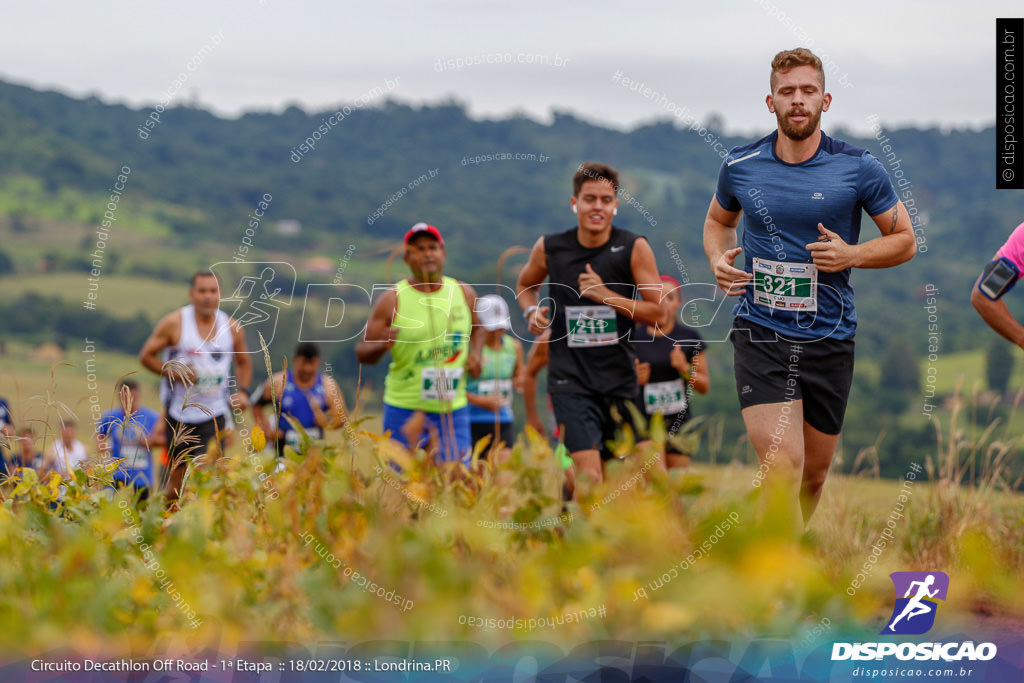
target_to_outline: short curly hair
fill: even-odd
[[[821,86],[824,91],[825,76],[821,59],[808,49],[804,48],[798,48],[791,50],[785,50],[778,53],[771,62],[770,88],[774,93],[777,72],[785,72],[800,66],[811,66],[819,72],[821,79]]]

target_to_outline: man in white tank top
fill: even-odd
[[[73,476],[72,472],[86,462],[88,457],[84,444],[76,438],[76,424],[72,421],[64,421],[60,437],[49,446],[44,454],[42,470],[45,477],[51,471],[56,472],[65,477]]]
[[[191,304],[163,316],[143,346],[139,358],[144,367],[162,376],[164,385],[170,385],[170,390],[161,394],[167,413],[170,472],[166,497],[170,506],[176,506],[187,465],[186,457],[205,455],[210,438],[223,439],[227,418],[234,406],[244,411],[248,406],[247,390],[252,378],[251,359],[247,353],[243,331],[238,322],[219,310],[220,293],[219,280],[212,271],[204,270],[193,275],[189,292]],[[236,366],[236,392],[229,395],[228,382],[233,358]]]

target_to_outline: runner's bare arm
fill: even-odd
[[[466,394],[468,403],[477,407],[483,410],[494,412],[499,410],[502,406],[502,398],[500,393],[494,394],[475,394],[467,390]]]
[[[166,423],[162,416],[160,416],[153,427],[152,432],[147,438],[147,445],[150,449],[154,449],[166,446],[167,445],[166,436]]]
[[[706,362],[704,352],[698,352],[694,356],[690,365],[691,378],[690,382],[695,391],[701,394],[707,394],[710,387],[710,381],[707,363]]]
[[[528,355],[522,381],[527,423],[533,427],[540,435],[546,437],[546,430],[537,410],[537,377],[540,372],[548,363],[548,347],[547,343],[551,335],[550,328],[535,340]]]
[[[260,401],[252,405],[252,409],[256,423],[265,434],[267,441],[272,441],[276,439],[275,434],[270,429],[268,420],[266,418],[265,409],[269,408],[276,413],[277,407],[280,403],[284,380],[284,371],[273,374],[271,381],[264,383],[264,390]],[[267,403],[261,406],[262,401]]]
[[[158,323],[140,351],[138,358],[142,366],[158,375],[167,373],[163,370],[163,359],[159,356],[164,349],[176,345],[180,336],[180,311],[175,311],[164,316]]]
[[[647,239],[639,239],[635,242],[631,257],[631,271],[642,301],[636,301],[632,317],[636,322],[641,324],[656,325],[662,316],[663,312],[663,306],[661,300],[663,290],[654,253]]]
[[[233,407],[243,410],[249,407],[249,392],[253,374],[252,359],[248,352],[243,328],[238,321],[231,319],[230,324],[233,338],[236,386],[236,390],[231,397]]]
[[[522,344],[519,339],[512,337],[512,341],[515,349],[516,357],[515,364],[513,370],[513,390],[518,393],[522,393],[523,389],[523,374],[525,365],[524,360],[524,352]]]
[[[655,325],[664,312],[660,301],[662,289],[653,252],[646,239],[638,239],[634,244],[631,255],[631,271],[641,299],[635,299],[619,295],[606,286],[602,278],[587,263],[584,272],[578,276],[578,285],[581,296],[608,306],[639,323]]]
[[[971,303],[982,318],[994,331],[1004,338],[1024,349],[1024,327],[1012,316],[1006,303],[1001,299],[993,301],[980,292],[978,286],[983,276],[981,274],[974,284],[971,294]],[[995,254],[992,259],[999,258]]]
[[[479,377],[482,367],[482,351],[485,338],[485,332],[476,313],[476,294],[474,289],[468,284],[460,282],[464,294],[472,316],[472,325],[469,346],[469,353],[466,364],[466,370],[472,378]]]
[[[901,202],[897,201],[895,205],[887,211],[871,217],[881,232],[881,236],[865,242],[853,245],[845,243],[840,236],[819,223],[819,241],[806,245],[818,269],[824,272],[837,272],[851,267],[864,268],[883,268],[892,267],[910,260],[916,252],[916,244],[909,214]]]
[[[544,246],[544,238],[540,236],[531,249],[529,260],[521,272],[517,282],[517,300],[524,313],[532,307],[537,307],[539,302],[538,294],[540,287],[548,276]],[[549,307],[534,308],[526,319],[531,334],[538,335],[550,325]]]
[[[397,295],[395,290],[392,288],[385,291],[377,302],[372,311],[362,339],[356,345],[356,355],[358,362],[366,364],[376,364],[394,346],[397,332],[393,325],[397,307]]]
[[[726,211],[713,195],[704,224],[703,239],[704,249],[718,286],[730,296],[744,294],[746,285],[750,284],[750,274],[735,267],[735,259],[743,250],[738,245],[737,229],[742,211]]]

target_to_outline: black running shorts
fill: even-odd
[[[854,363],[854,341],[827,338],[810,341],[789,341],[777,336],[775,331],[741,318],[735,318],[730,336],[733,343],[736,385],[741,407],[803,400],[803,420],[825,434],[840,434],[853,377]]]
[[[602,459],[608,460],[614,457],[606,442],[616,440],[616,432],[623,423],[633,425],[631,407],[635,409],[633,402],[628,398],[567,393],[551,393],[550,397],[556,420],[560,430],[563,426],[564,442],[570,453],[593,449],[600,450]]]

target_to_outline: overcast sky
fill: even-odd
[[[223,116],[235,116],[246,110],[279,110],[291,103],[319,112],[391,84],[388,96],[406,103],[434,102],[451,97],[467,104],[474,116],[504,116],[519,111],[546,122],[553,109],[624,129],[673,112],[704,118],[717,111],[730,131],[766,131],[776,124],[764,106],[770,61],[777,50],[804,45],[827,57],[837,70],[826,82],[835,99],[822,121],[826,130],[840,123],[863,132],[872,113],[889,127],[904,124],[978,127],[994,122],[995,17],[1024,15],[1021,2],[933,1],[926,5],[875,0],[830,4],[800,0],[733,0],[722,3],[654,0],[633,8],[621,0],[587,2],[466,0],[351,2],[264,0],[179,0],[173,3],[104,0],[6,3],[0,28],[0,79],[142,107],[170,94],[175,101],[193,100]],[[612,79],[616,73],[666,95],[666,102],[632,91]],[[180,72],[189,77],[179,88],[174,82]],[[455,59],[471,62],[457,71]]]

